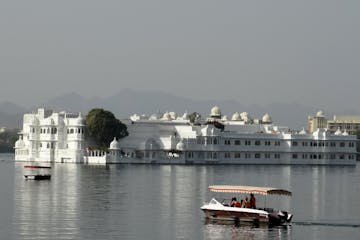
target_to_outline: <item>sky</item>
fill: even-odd
[[[128,88],[139,90],[157,90],[194,99],[230,99],[246,104],[260,104],[279,102],[291,102],[323,108],[338,109],[346,108],[359,110],[360,68],[360,1],[316,0],[290,1],[211,1],[162,1],[156,0],[104,1],[79,0],[75,1],[0,1],[0,101],[11,101],[25,106],[56,96],[75,91],[85,97],[109,96]]]

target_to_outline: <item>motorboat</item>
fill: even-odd
[[[50,166],[32,165],[25,165],[24,168],[27,169],[28,169],[26,174],[24,174],[24,178],[27,180],[49,180],[51,179],[51,175],[49,171],[50,171],[51,167]]]
[[[31,174],[27,175],[24,175],[24,178],[27,180],[49,180],[51,179],[51,175],[49,174]]]
[[[270,226],[290,225],[291,220],[293,216],[292,214],[286,211],[282,210],[276,210],[272,208],[261,208],[237,207],[233,207],[227,202],[223,201],[221,202],[214,198],[212,198],[210,202],[204,204],[201,208],[205,215],[206,219],[225,221],[235,221],[239,223],[267,224]],[[239,186],[223,185],[212,185],[214,186],[209,186],[209,190],[213,192],[232,193],[250,194],[259,195],[277,195],[292,196],[292,193],[290,191],[283,189],[268,187]]]

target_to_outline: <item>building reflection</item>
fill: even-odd
[[[16,222],[15,231],[19,239],[53,239],[51,238],[71,239],[78,234],[78,190],[79,186],[77,172],[77,166],[72,164],[64,165],[58,165],[52,169],[53,178],[49,181],[38,181],[24,180],[23,175],[25,171],[21,164],[16,164],[15,185],[15,212],[14,221]]]

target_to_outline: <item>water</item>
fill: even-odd
[[[25,170],[22,163],[14,163],[12,154],[1,154],[0,159],[0,239],[358,239],[360,232],[360,165],[354,167],[306,166],[177,166],[155,165],[122,165],[94,166],[70,164],[53,164],[51,181],[27,181],[22,178]],[[293,226],[286,228],[266,228],[262,227],[226,225],[205,221],[200,207],[204,201],[210,200],[212,196],[223,198],[222,194],[208,192],[207,187],[212,184],[232,184],[282,187],[293,191],[293,197],[269,197],[265,199],[258,196],[257,205],[266,205],[289,210],[294,213]],[[224,196],[231,199],[231,194]]]

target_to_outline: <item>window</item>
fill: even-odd
[[[265,146],[270,146],[271,144],[271,142],[269,141],[265,141]]]
[[[235,140],[235,145],[240,145],[241,143],[241,141],[239,140]]]
[[[231,141],[229,140],[225,140],[224,143],[226,145],[231,145]]]
[[[345,143],[344,142],[340,142],[339,146],[341,147],[345,147]]]
[[[245,145],[251,145],[251,141],[249,140],[245,140]]]
[[[280,146],[280,141],[275,141],[275,146]]]
[[[74,129],[70,129],[70,133],[73,134],[74,133]]]
[[[295,159],[299,158],[298,157],[298,155],[296,154],[292,154],[292,158]]]
[[[270,153],[265,153],[265,158],[270,158]]]
[[[214,145],[218,144],[218,140],[215,138],[213,142]]]
[[[255,158],[260,158],[261,157],[260,153],[255,153]]]
[[[297,141],[293,141],[292,144],[292,146],[298,146],[298,142]]]
[[[279,159],[280,158],[280,154],[279,153],[275,153],[274,156],[274,158]]]
[[[260,140],[256,140],[255,143],[256,146],[262,145],[261,144]]]
[[[227,153],[224,154],[225,158],[230,158],[231,156],[231,154],[227,152]]]
[[[237,158],[241,158],[241,154],[239,153],[235,153],[234,157]]]

